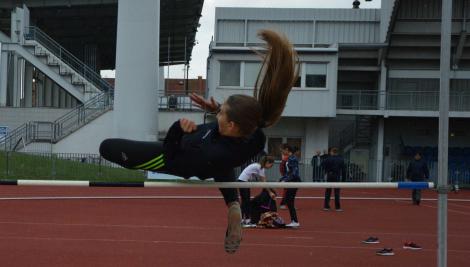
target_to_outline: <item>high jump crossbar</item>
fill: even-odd
[[[163,181],[129,182],[113,182],[91,181],[78,181],[56,180],[0,180],[0,185],[36,186],[66,186],[89,187],[136,187],[187,188],[304,188],[345,188],[378,189],[390,188],[391,189],[429,189],[434,188],[434,182],[224,182],[188,181],[184,180],[180,181]]]

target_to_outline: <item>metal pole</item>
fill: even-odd
[[[186,72],[184,74],[185,80],[184,78],[185,90],[185,94],[188,95],[188,78],[187,65],[188,67],[187,58],[187,38],[185,35],[184,48],[184,70],[182,71]]]
[[[165,79],[166,83],[166,87],[164,93],[165,91],[164,95],[169,90],[168,86],[169,86],[170,72],[170,51],[171,43],[170,36],[168,36],[168,40],[167,55],[167,78]]]
[[[437,258],[439,267],[447,267],[447,205],[448,183],[448,140],[449,118],[449,93],[451,38],[452,10],[452,0],[442,0],[441,36],[440,65],[440,89],[439,112],[439,137],[438,160],[438,184],[437,188],[438,192],[438,253]]]

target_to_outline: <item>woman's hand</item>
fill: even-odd
[[[269,192],[270,197],[274,200],[275,200],[276,196],[276,194],[272,192]]]
[[[215,101],[213,97],[212,97],[208,100],[207,100],[200,96],[194,93],[193,92],[190,96],[190,99],[194,102],[196,106],[206,111],[211,112],[216,112],[219,108],[220,104]]]
[[[188,119],[184,118],[180,119],[180,125],[184,133],[190,133],[196,130],[197,128],[196,124],[192,121]]]

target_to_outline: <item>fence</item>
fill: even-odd
[[[431,111],[437,111],[439,107],[439,91],[392,91],[362,90],[339,90],[337,94],[337,108],[340,109],[365,110],[378,110],[382,108],[389,110],[408,110]],[[450,105],[449,107],[451,111],[470,111],[470,94],[464,91],[451,91],[450,96]],[[385,107],[380,107],[380,97],[384,97],[385,103]]]
[[[62,153],[53,154],[49,153],[25,153],[6,151],[7,152],[0,151],[0,179],[45,179],[98,180],[115,181],[144,180],[145,176],[145,172],[136,170],[130,170],[124,169],[115,164],[105,160],[98,155],[94,154]]]
[[[117,165],[105,160],[97,154],[63,153],[27,153],[0,151],[0,179],[57,179],[90,180],[110,180],[117,181],[121,180],[138,179],[142,180],[146,177],[146,173],[142,171],[124,169]],[[346,162],[346,176],[342,182],[399,182],[406,180],[406,171],[409,161],[385,161],[383,168],[383,178],[379,181],[377,181],[376,169],[378,162],[374,160],[369,160],[366,164],[362,164],[353,162]],[[470,185],[470,164],[457,164],[449,163],[449,184]],[[314,168],[310,163],[299,163],[300,176],[304,182],[325,182],[324,172],[320,166]],[[279,166],[281,162],[275,162],[272,168],[266,170],[267,181],[274,182],[280,180]],[[437,162],[432,161],[427,163],[430,173],[430,182],[437,182]],[[235,173],[238,177],[244,167],[235,168]]]

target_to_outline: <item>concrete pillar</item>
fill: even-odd
[[[380,42],[385,42],[387,33],[389,28],[390,20],[391,22],[391,17],[395,3],[396,0],[387,0],[383,1],[383,0],[381,1],[380,16]]]
[[[44,106],[47,107],[51,107],[52,105],[52,92],[54,88],[54,84],[55,84],[52,80],[51,83],[47,84],[46,85],[44,89]]]
[[[39,107],[43,107],[44,105],[44,88],[45,88],[47,83],[48,83],[49,78],[47,76],[43,75],[41,75],[40,80],[41,81],[37,82],[36,91],[36,106]]]
[[[60,86],[59,86],[56,84],[54,84],[52,88],[52,107],[54,107],[58,108],[59,106],[59,98]]]
[[[7,73],[8,67],[7,61],[8,63],[8,53],[6,52],[1,52],[1,48],[2,44],[0,42],[0,107],[5,107],[7,102],[7,81],[8,77]]]
[[[61,89],[59,91],[59,107],[62,108],[66,108],[66,94],[65,90]]]
[[[321,118],[307,118],[305,124],[305,163],[310,163],[310,159],[314,156],[316,150],[324,151],[328,149],[329,124],[329,119]]]
[[[387,90],[386,86],[387,84],[387,68],[384,61],[382,61],[381,64],[381,69],[379,85],[379,93],[380,91],[379,98],[379,108],[380,110],[384,110],[388,107],[386,107],[387,95],[386,96]]]
[[[157,97],[157,90],[159,83],[159,54],[160,0],[141,0],[138,5],[132,0],[118,0],[118,15],[116,57],[116,87],[114,104],[113,133],[114,137],[128,138],[140,140],[153,141],[157,140],[157,116],[158,112]]]
[[[17,55],[13,55],[13,79],[11,91],[12,92],[11,97],[12,95],[11,102],[11,106],[14,107],[19,107],[20,105],[20,80],[21,74],[20,76],[21,70],[21,65],[20,60],[19,60]]]
[[[66,96],[65,101],[66,99],[66,105],[65,103],[66,108],[71,108],[72,104],[71,97],[71,95],[67,93]]]
[[[48,91],[51,91],[51,87],[52,88],[54,83],[50,78],[46,77],[45,80],[44,87],[42,91],[43,95],[42,105],[40,106],[46,106],[47,100]]]
[[[71,102],[72,108],[75,108],[78,104],[78,102],[76,98],[72,97]]]
[[[32,107],[32,95],[33,77],[33,67],[31,64],[27,63],[26,64],[25,68],[24,83],[24,107]]]
[[[380,117],[378,119],[377,138],[376,165],[376,181],[374,182],[380,182],[384,181],[383,178],[383,172],[384,152],[384,118]]]
[[[23,4],[22,8],[18,7],[17,7],[12,11],[11,16],[11,38],[13,42],[17,42],[23,44],[24,42],[24,34],[26,29],[27,31],[26,27],[30,26],[30,12],[28,8]]]

